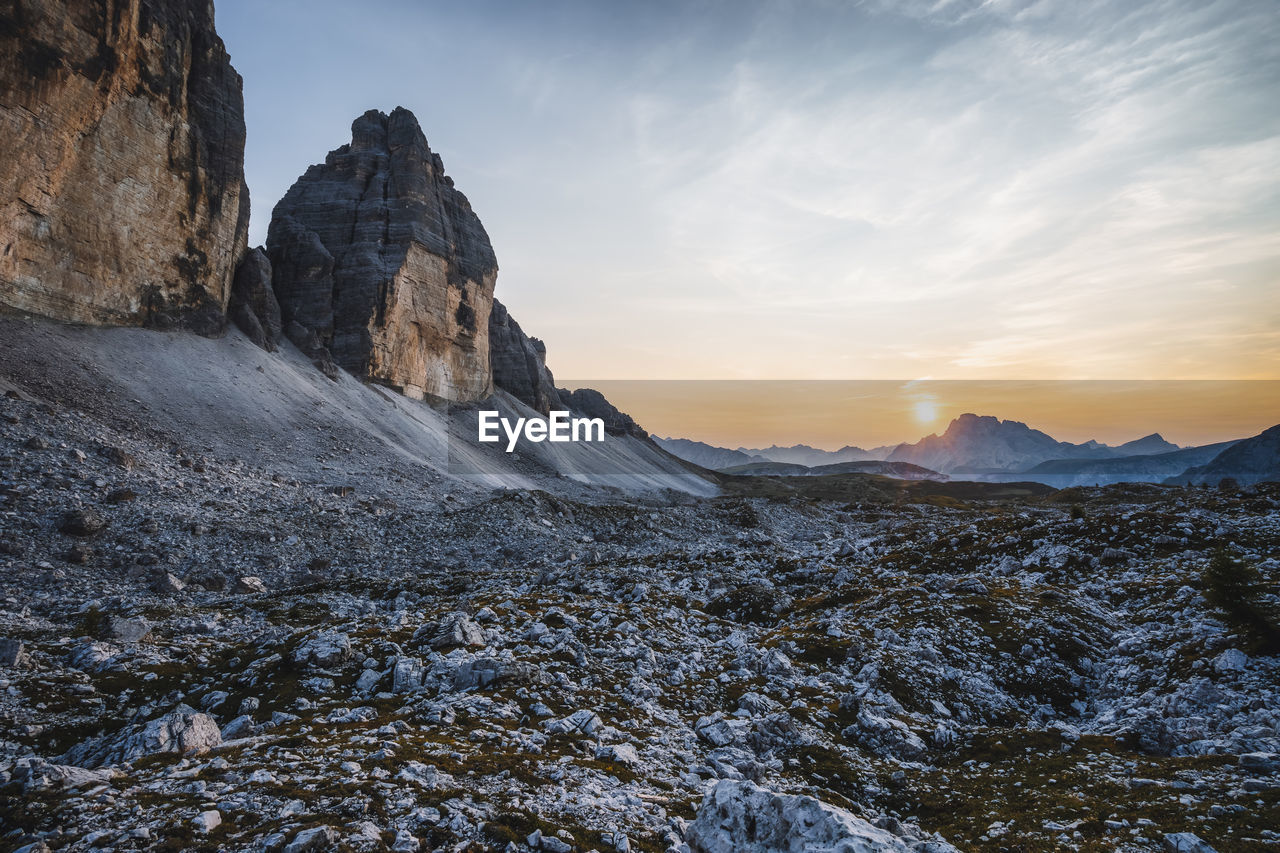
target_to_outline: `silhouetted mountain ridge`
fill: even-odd
[[[850,463],[880,461],[888,465],[899,463],[957,479],[1004,482],[1029,479],[1059,488],[1084,485],[1105,485],[1123,482],[1215,483],[1228,476],[1244,484],[1280,478],[1280,433],[1274,428],[1251,439],[1220,442],[1201,446],[1179,447],[1156,432],[1113,447],[1094,440],[1078,443],[1064,442],[1018,421],[966,413],[952,420],[943,434],[932,434],[912,443],[866,450],[850,445],[833,452],[805,445],[733,450],[681,439],[660,440],[663,447],[676,456],[716,470],[732,469],[734,473],[807,475],[854,471]],[[913,475],[913,468],[903,468],[895,475],[888,466],[882,471],[890,476]]]

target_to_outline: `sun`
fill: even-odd
[[[937,421],[938,413],[936,401],[931,400],[920,400],[914,404],[914,414],[917,421],[922,424],[931,424]]]

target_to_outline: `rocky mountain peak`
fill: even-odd
[[[274,209],[267,242],[285,333],[304,349],[359,376],[387,384],[414,398],[431,396],[452,400],[474,400],[492,392],[488,335],[497,263],[489,238],[466,197],[456,190],[411,112],[399,106],[389,114],[371,109],[352,122],[352,142],[335,149],[298,179]]]
[[[1047,435],[1036,430],[1031,430],[1025,423],[1011,420],[1002,420],[994,416],[981,416],[971,413],[965,413],[952,420],[942,437],[946,438],[958,438],[968,436],[989,435],[1001,433],[1009,435],[1019,434],[1023,435],[1030,434],[1040,435],[1048,439]]]
[[[1124,443],[1116,448],[1118,452],[1134,455],[1149,455],[1176,451],[1180,449],[1178,445],[1168,441],[1160,433],[1153,433],[1138,439]]]

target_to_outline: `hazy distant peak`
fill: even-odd
[[[1169,442],[1158,433],[1154,433],[1120,445],[1115,449],[1125,455],[1148,455],[1169,452],[1180,449],[1178,445]]]

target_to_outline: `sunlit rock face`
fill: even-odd
[[[492,393],[488,324],[498,266],[488,236],[464,195],[455,189],[439,157],[431,151],[414,115],[399,107],[389,115],[371,110],[352,123],[352,142],[329,153],[324,163],[310,167],[275,207],[266,243],[285,330],[292,337],[313,334],[329,351],[335,364],[354,374],[390,386],[411,397],[431,396],[460,401],[479,399]]]
[[[0,5],[0,187],[0,304],[68,322],[186,328],[206,334],[219,333],[236,265],[246,246],[249,198],[243,178],[244,123],[241,80],[214,30],[213,6],[208,0],[28,0]]]

